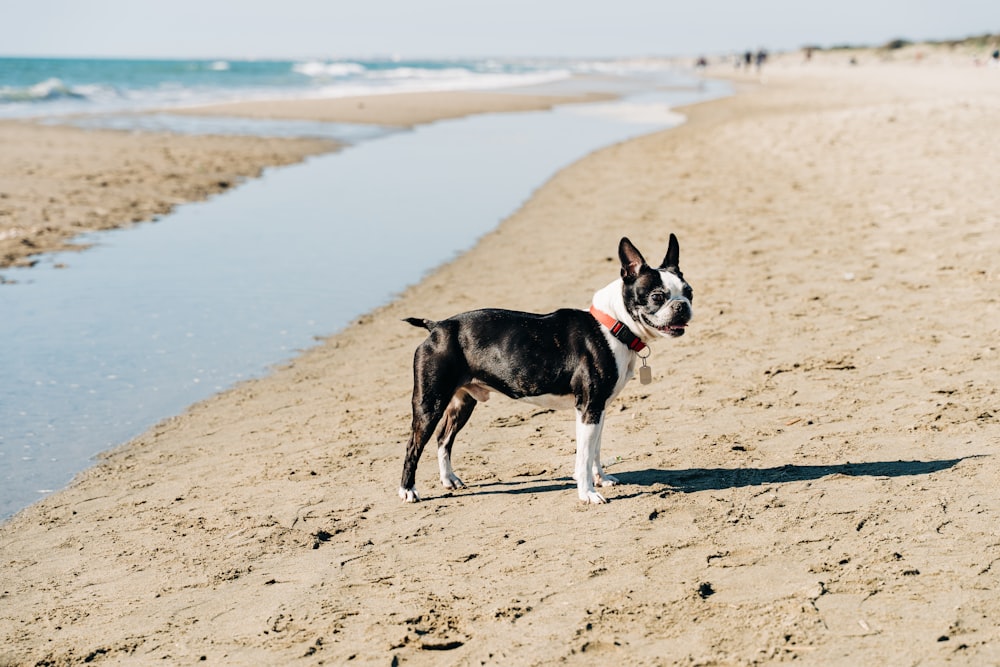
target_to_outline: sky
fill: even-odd
[[[717,54],[750,49],[793,50],[805,45],[881,45],[894,38],[917,40],[959,38],[988,32],[1000,33],[1000,4],[995,0],[829,0],[825,2],[795,0],[324,0],[0,0],[0,56],[73,56],[183,58],[280,58],[394,56],[405,57],[610,57]]]

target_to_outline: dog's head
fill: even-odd
[[[655,335],[677,337],[684,334],[685,328],[692,316],[692,290],[685,280],[679,266],[679,245],[675,235],[671,233],[666,254],[660,266],[654,269],[647,264],[638,249],[626,238],[622,238],[619,247],[623,285],[623,299],[626,310],[636,323],[645,330],[643,339]]]

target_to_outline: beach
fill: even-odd
[[[998,234],[1000,71],[956,62],[864,62],[788,57],[757,75],[738,74],[739,95],[685,108],[686,124],[600,150],[556,174],[521,208],[469,251],[274,372],[201,402],[105,456],[70,485],[0,524],[0,664],[371,664],[581,664],[612,660],[639,665],[737,665],[798,660],[810,664],[990,664],[1000,662],[1000,548],[995,449],[1000,439],[1000,400],[997,393],[1000,251]],[[573,416],[496,398],[480,406],[455,445],[455,468],[469,488],[451,493],[438,485],[434,454],[426,452],[416,480],[425,502],[404,505],[396,494],[408,430],[413,351],[423,338],[402,317],[440,318],[484,305],[540,312],[588,306],[593,292],[618,277],[617,241],[627,235],[651,261],[659,261],[671,231],[680,238],[681,268],[694,289],[694,319],[684,337],[652,345],[653,383],[628,385],[607,414],[602,451],[608,469],[622,484],[604,489],[609,505],[581,505],[572,480]],[[248,166],[238,177],[330,147],[313,142],[232,140]],[[708,75],[734,76],[731,69],[713,65]],[[193,185],[192,168],[177,180]]]

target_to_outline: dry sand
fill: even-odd
[[[0,527],[0,650],[14,664],[361,664],[366,665],[749,664],[798,660],[810,664],[1000,664],[1000,548],[998,346],[1000,323],[1000,139],[1000,70],[892,65],[802,67],[791,63],[768,68],[766,86],[751,86],[740,96],[695,106],[684,126],[602,150],[564,170],[471,251],[266,379],[246,383],[165,422]],[[695,320],[684,338],[653,347],[654,384],[626,388],[606,422],[604,456],[623,485],[606,490],[610,505],[582,506],[571,485],[573,418],[495,398],[478,409],[456,445],[456,469],[470,488],[451,494],[439,489],[432,447],[417,474],[426,502],[404,505],[395,497],[407,429],[411,354],[421,337],[401,316],[439,317],[482,305],[542,311],[589,303],[590,293],[618,275],[613,251],[624,234],[657,259],[671,230],[681,239],[682,268],[695,290]]]

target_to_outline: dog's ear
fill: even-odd
[[[663,261],[659,268],[662,269],[673,269],[677,272],[679,272],[679,244],[675,235],[671,233],[669,238],[668,249]]]
[[[638,275],[640,268],[645,264],[645,260],[639,251],[631,242],[628,238],[624,237],[620,240],[619,251],[619,257],[622,265],[621,272],[622,278],[627,281],[634,280]]]

